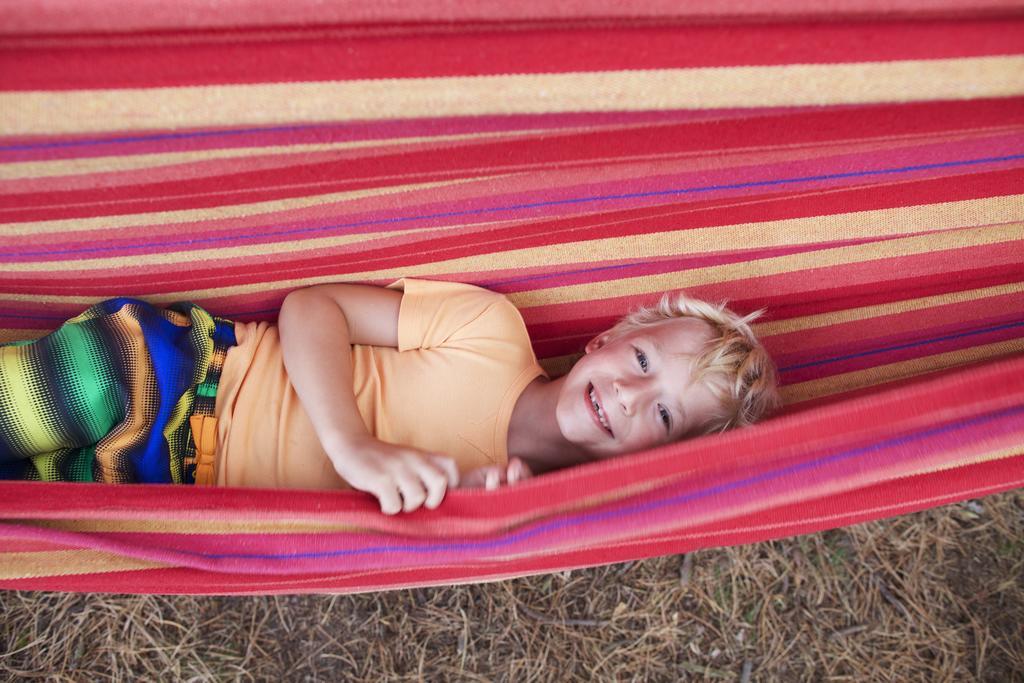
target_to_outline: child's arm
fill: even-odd
[[[413,448],[385,443],[372,437],[364,424],[355,402],[350,347],[354,344],[398,347],[398,315],[403,294],[399,291],[364,285],[333,284],[316,286],[291,292],[284,301],[279,315],[279,331],[286,370],[324,448],[339,475],[355,488],[371,493],[379,499],[382,511],[391,515],[400,510],[411,511],[423,505],[431,509],[440,504],[448,486],[455,487],[458,483],[457,469],[452,459]]]

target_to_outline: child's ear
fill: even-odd
[[[592,353],[594,351],[601,348],[609,342],[610,338],[610,333],[606,331],[595,337],[588,342],[584,350],[586,354]]]

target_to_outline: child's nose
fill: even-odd
[[[643,381],[636,379],[613,380],[613,387],[616,393],[616,398],[620,405],[624,414],[630,417],[634,415],[642,402],[646,391]]]

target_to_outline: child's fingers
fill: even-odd
[[[404,471],[395,475],[396,482],[403,501],[401,508],[404,512],[410,512],[420,507],[425,501],[427,497],[427,492],[421,479],[415,471]]]
[[[510,485],[518,483],[518,482],[532,477],[532,473],[524,461],[518,458],[514,458],[509,461],[507,478]]]
[[[402,500],[396,487],[392,485],[385,485],[373,490],[368,491],[375,496],[379,501],[382,513],[388,515],[393,515],[402,510]]]
[[[515,485],[522,477],[522,461],[517,458],[515,458],[509,461],[507,472],[507,480],[509,485]]]
[[[442,470],[446,476],[449,488],[454,488],[458,487],[460,481],[460,477],[457,465],[452,458],[439,455],[430,455],[429,458],[431,462]]]
[[[418,461],[415,467],[426,491],[426,497],[423,504],[429,509],[435,509],[442,501],[447,490],[449,479],[449,475],[440,466],[435,465],[433,461],[424,459]]]

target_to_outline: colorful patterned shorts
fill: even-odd
[[[100,302],[40,340],[0,345],[0,478],[112,482],[195,483],[195,449],[190,431],[191,415],[213,415],[217,386],[227,349],[236,344],[233,322],[213,317],[194,303],[176,303],[165,310],[135,299],[121,298]]]

